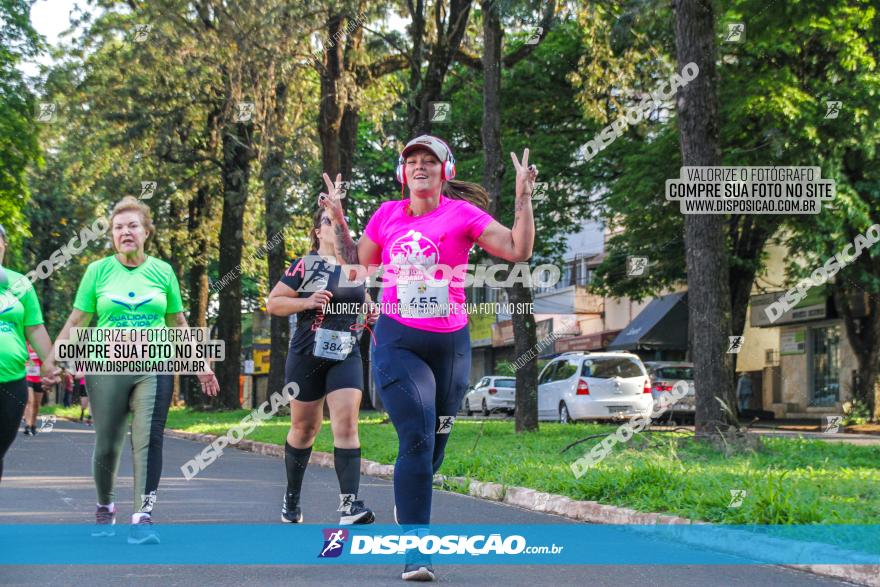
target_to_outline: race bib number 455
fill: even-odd
[[[444,281],[431,283],[425,280],[413,280],[403,284],[398,284],[399,293],[400,311],[401,316],[409,318],[449,317],[449,297],[448,282]]]

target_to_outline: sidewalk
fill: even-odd
[[[844,432],[829,433],[821,432],[813,432],[798,430],[787,430],[783,428],[772,428],[755,426],[750,429],[751,432],[770,437],[783,437],[794,438],[801,437],[807,439],[831,442],[845,443],[855,445],[880,445],[880,436],[873,434],[864,434]]]

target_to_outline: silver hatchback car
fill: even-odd
[[[639,415],[650,416],[654,403],[651,392],[650,379],[644,365],[638,356],[630,353],[612,352],[577,352],[560,355],[547,364],[540,374],[538,382],[538,415],[540,420],[552,420],[565,423],[577,420],[621,419]]]
[[[687,394],[672,405],[668,411],[670,417],[683,416],[685,421],[693,417],[695,410],[695,390],[693,378],[693,364],[688,362],[661,362],[645,362],[645,366],[648,370],[652,381],[651,389],[655,402],[659,402],[661,397],[665,396],[671,401],[671,392],[674,385],[679,381],[684,381],[688,386]]]

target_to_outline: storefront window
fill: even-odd
[[[810,358],[811,362],[812,384],[810,406],[833,406],[839,399],[840,364],[839,355],[839,326],[828,327],[811,329]]]

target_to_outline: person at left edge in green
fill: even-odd
[[[3,263],[8,244],[6,230],[0,225],[0,479],[3,472],[3,458],[15,439],[28,399],[28,386],[26,380],[26,366],[29,356],[27,344],[31,345],[42,362],[40,369],[43,384],[50,385],[58,382],[58,371],[51,357],[51,340],[45,327],[39,302],[33,286],[25,276],[5,267]]]
[[[96,523],[92,536],[113,536],[116,512],[114,487],[130,413],[134,488],[134,505],[128,542],[134,544],[159,543],[159,537],[154,528],[152,519],[161,471],[163,434],[172,395],[172,373],[112,374],[87,374],[86,381],[96,437],[92,464],[97,496]],[[187,327],[177,278],[170,264],[145,253],[145,245],[155,233],[149,206],[127,195],[111,211],[110,223],[115,254],[90,264],[79,285],[73,310],[55,342],[68,341],[71,328],[85,328],[96,314],[98,328],[146,328]],[[215,375],[209,370],[197,376],[206,395],[216,395],[219,389]]]

